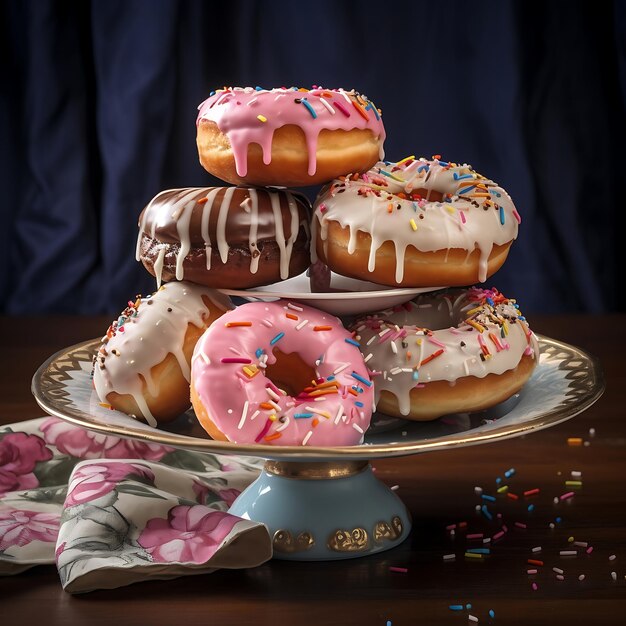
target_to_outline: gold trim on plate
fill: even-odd
[[[400,456],[506,439],[558,424],[580,413],[597,401],[604,391],[605,383],[599,362],[581,349],[546,337],[538,336],[542,358],[536,371],[544,367],[558,367],[567,383],[563,401],[525,421],[499,425],[497,420],[487,429],[462,431],[431,438],[384,443],[337,447],[295,446],[279,446],[255,444],[238,444],[164,430],[151,428],[121,413],[111,410],[91,411],[91,406],[77,406],[68,388],[67,381],[73,379],[73,372],[85,372],[81,365],[89,365],[100,344],[100,339],[93,339],[59,351],[44,362],[33,377],[32,386],[33,395],[43,410],[52,415],[97,432],[199,451],[226,454],[249,455],[280,460],[340,462]],[[532,377],[527,386],[527,392],[532,394]]]

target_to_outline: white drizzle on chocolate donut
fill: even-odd
[[[187,188],[168,190],[159,193],[145,208],[140,217],[136,253],[136,259],[141,261],[141,247],[143,238],[147,236],[156,241],[158,253],[153,265],[158,285],[161,284],[166,248],[175,250],[176,267],[175,276],[177,280],[185,279],[184,262],[193,246],[200,246],[204,251],[207,270],[211,270],[211,256],[217,248],[221,262],[227,264],[230,247],[237,245],[247,248],[250,254],[249,273],[257,274],[260,259],[259,240],[275,240],[280,253],[280,279],[288,279],[293,246],[302,228],[308,240],[310,233],[308,214],[310,205],[303,195],[286,190],[236,187],[219,187],[214,188]],[[265,208],[261,209],[260,196]],[[212,240],[211,229],[215,234]]]

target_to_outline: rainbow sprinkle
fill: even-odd
[[[314,119],[317,118],[317,114],[311,105],[306,98],[304,98],[299,101],[307,108],[307,109],[311,115]]]

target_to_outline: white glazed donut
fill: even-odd
[[[335,180],[323,189],[316,200],[313,223],[313,252],[334,271],[341,274],[386,285],[412,287],[462,286],[484,281],[504,263],[511,243],[517,236],[520,217],[509,195],[492,181],[475,172],[470,166],[444,162],[436,158],[430,161],[410,157],[397,163],[380,162],[366,174],[352,174]]]
[[[523,386],[530,376],[538,360],[539,352],[537,339],[529,329],[515,301],[507,299],[496,290],[469,288],[421,295],[409,303],[356,320],[352,328],[364,354],[366,363],[373,372],[377,409],[383,413],[414,420],[429,420],[448,414],[483,410],[509,398]]]
[[[232,306],[226,296],[205,287],[185,282],[169,282],[149,297],[137,297],[110,326],[94,359],[93,381],[96,392],[101,402],[137,418],[143,418],[152,426],[175,419],[190,406],[190,363],[195,343],[208,326]]]

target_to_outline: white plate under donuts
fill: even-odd
[[[233,289],[218,289],[223,293],[232,297],[239,297],[251,301],[285,299],[303,302],[308,305],[337,316],[361,314],[384,309],[404,303],[420,293],[435,291],[444,287],[408,288],[395,288],[347,277],[331,272],[329,291],[321,292],[312,291],[309,278],[305,272],[297,276],[281,282],[252,289],[237,290]]]

